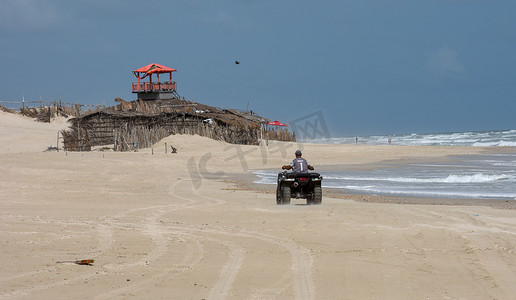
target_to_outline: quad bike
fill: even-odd
[[[318,173],[298,173],[283,171],[278,174],[276,196],[277,204],[280,205],[290,204],[291,198],[303,198],[307,200],[307,205],[317,205],[322,203],[322,189],[321,184],[323,177]]]

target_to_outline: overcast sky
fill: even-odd
[[[240,0],[203,1],[199,0],[169,1],[97,0],[80,1],[60,0],[0,0],[0,101],[18,101],[22,98],[51,100],[56,99],[74,103],[114,105],[113,97],[135,100],[137,95],[131,93],[131,84],[135,79],[132,70],[151,63],[159,63],[179,70],[173,74],[179,94],[191,100],[224,108],[251,109],[270,119],[287,122],[317,111],[322,111],[332,136],[516,129],[516,1],[494,0],[377,0],[296,1]]]

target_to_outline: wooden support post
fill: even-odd
[[[167,143],[165,141],[165,153],[167,153]]]
[[[266,142],[266,146],[268,146],[269,140],[269,134],[268,123],[266,126],[267,139]]]
[[[183,113],[183,134],[186,134],[186,130],[185,119],[185,113]]]
[[[57,152],[59,152],[59,130],[57,133],[57,139],[56,144]]]

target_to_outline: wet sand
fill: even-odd
[[[462,198],[458,199],[452,198],[418,197],[411,197],[384,195],[373,195],[365,193],[360,194],[351,192],[344,189],[330,188],[325,188],[324,193],[325,197],[353,200],[362,202],[373,203],[411,204],[418,205],[448,205],[471,206],[483,206],[501,209],[516,209],[516,200],[496,199],[480,199],[470,198],[472,199]],[[240,176],[238,180],[228,180],[228,183],[233,183],[238,189],[272,194],[276,194],[276,185],[255,183],[259,181],[259,177],[253,174],[249,174],[245,177]],[[317,167],[317,171],[324,175],[324,171],[355,170],[374,169],[382,164],[366,164],[358,166],[354,165],[326,166]],[[422,161],[428,163],[427,159]],[[445,161],[447,158],[443,158]]]

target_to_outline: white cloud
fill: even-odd
[[[429,52],[427,56],[426,67],[427,69],[436,75],[441,76],[446,75],[450,75],[464,73],[465,69],[463,65],[459,60],[457,53],[452,49],[446,46],[443,46],[437,50]]]

